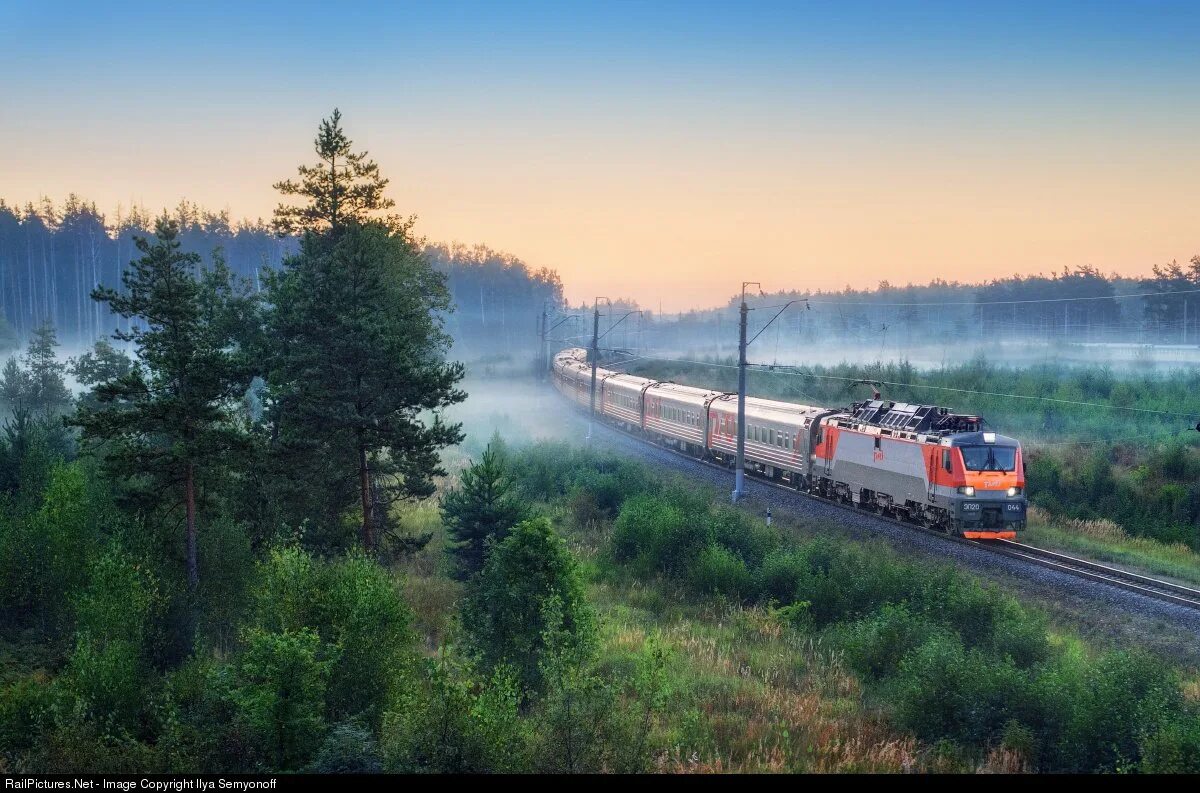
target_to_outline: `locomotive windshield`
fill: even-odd
[[[995,471],[1010,472],[1015,469],[1016,461],[1016,447],[999,446],[966,446],[961,448],[966,469],[972,471]]]

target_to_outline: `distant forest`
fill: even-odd
[[[1105,274],[1086,266],[1047,275],[1011,276],[976,284],[937,280],[924,285],[895,286],[885,280],[872,287],[847,288],[839,291],[747,291],[751,336],[791,300],[796,303],[773,323],[762,345],[802,346],[833,342],[872,351],[886,346],[891,350],[949,343],[1036,340],[1058,343],[1122,343],[1148,345],[1200,345],[1200,258],[1198,254],[1185,264],[1155,265],[1148,279]],[[613,348],[705,350],[736,354],[739,296],[734,296],[723,306],[652,319],[649,313],[609,336]],[[611,316],[620,317],[628,307],[624,305]]]
[[[1151,278],[1129,278],[1082,266],[1047,275],[1003,277],[980,285],[937,280],[925,285],[894,286],[885,280],[874,286],[824,292],[783,291],[749,298],[750,305],[765,308],[793,299],[807,299],[810,311],[790,311],[771,330],[806,344],[829,339],[863,345],[916,345],[949,337],[970,341],[1023,338],[1150,344],[1200,344],[1200,257],[1155,266]],[[120,273],[134,255],[133,237],[150,235],[154,217],[141,207],[107,217],[92,203],[72,195],[60,206],[47,199],[17,209],[0,201],[0,353],[16,347],[35,328],[49,320],[67,345],[89,345],[124,322],[88,296],[96,285],[118,286]],[[518,258],[483,246],[427,244],[425,250],[436,270],[445,274],[456,309],[446,320],[455,341],[454,355],[464,360],[509,359],[519,363],[535,354],[539,312],[565,308],[562,282],[554,270],[531,268]],[[235,273],[259,289],[263,273],[296,249],[296,239],[277,237],[264,220],[234,222],[227,212],[212,212],[184,200],[169,214],[179,224],[184,251],[200,253],[205,267],[221,256]],[[722,307],[657,318],[649,311],[625,320],[605,341],[615,347],[689,348],[706,339],[732,347],[736,340],[737,297]],[[586,343],[591,325],[580,322],[561,326],[551,334],[552,343]],[[623,299],[603,309],[602,331],[638,305]],[[590,314],[590,305],[575,311]]]
[[[14,348],[43,322],[49,322],[67,345],[88,346],[128,323],[89,296],[96,285],[119,287],[121,272],[137,254],[133,238],[152,236],[155,216],[139,206],[111,217],[102,214],[93,203],[72,195],[60,206],[47,199],[18,208],[0,201],[0,352]],[[427,245],[426,254],[439,272],[445,273],[456,309],[447,319],[447,327],[456,340],[455,356],[466,359],[529,356],[536,347],[536,318],[545,303],[551,310],[562,303],[562,284],[555,271],[531,268],[515,257],[480,245]],[[168,214],[178,223],[183,251],[199,253],[205,268],[221,257],[235,273],[259,291],[264,270],[277,268],[284,257],[297,251],[297,239],[276,236],[266,220],[233,221],[227,212],[212,212],[185,200]]]

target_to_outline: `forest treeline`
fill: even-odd
[[[882,355],[885,349],[1017,341],[1068,343],[1200,344],[1200,254],[1182,264],[1177,261],[1153,266],[1150,277],[1138,278],[1103,273],[1090,266],[1064,268],[1061,272],[1027,276],[1015,275],[973,284],[937,279],[927,284],[899,286],[883,280],[874,287],[853,287],[832,291],[781,290],[758,294],[752,287],[746,297],[751,313],[752,335],[784,304],[795,300],[797,307],[782,313],[759,343],[761,348],[789,351],[820,343],[849,345],[860,351],[852,357]],[[616,349],[699,350],[736,354],[739,294],[720,307],[657,316],[651,311],[617,331],[609,346]],[[612,313],[619,318],[626,308]]]
[[[107,304],[91,300],[91,292],[101,285],[121,290],[121,274],[137,251],[135,239],[153,235],[158,218],[139,206],[107,216],[93,203],[71,194],[61,206],[47,199],[17,207],[0,200],[0,354],[13,349],[44,323],[54,327],[61,342],[72,347],[88,346],[116,331],[129,331],[131,321],[113,312]],[[531,267],[516,257],[484,246],[434,244],[417,241],[436,270],[446,275],[453,310],[445,318],[461,359],[531,356],[536,348],[536,318],[544,305],[552,310],[563,301],[561,280],[553,270]],[[236,278],[244,279],[254,293],[262,293],[268,273],[279,269],[285,257],[298,251],[299,239],[295,234],[280,234],[276,226],[262,219],[234,221],[227,211],[213,212],[185,200],[166,214],[175,226],[181,250],[199,256],[198,267],[208,267],[221,259]]]
[[[877,286],[813,292],[787,290],[748,297],[751,306],[772,306],[791,299],[807,298],[810,311],[789,311],[771,331],[805,343],[830,339],[875,347],[884,341],[911,346],[952,337],[965,340],[1035,338],[1101,342],[1200,343],[1200,254],[1187,261],[1156,265],[1147,279],[1105,274],[1088,265],[1046,275],[1012,276],[975,284],[938,280],[922,285],[897,286],[883,280]],[[93,288],[104,285],[119,288],[121,270],[135,252],[134,238],[152,233],[155,217],[139,206],[108,217],[92,203],[72,194],[61,206],[47,199],[17,207],[0,202],[0,351],[14,347],[36,327],[50,322],[67,345],[88,345],[128,325],[105,306],[88,299]],[[562,281],[554,270],[531,267],[514,256],[485,247],[422,243],[424,253],[447,278],[454,310],[447,320],[460,358],[528,358],[536,350],[538,314],[564,306]],[[234,221],[227,211],[213,212],[185,200],[169,213],[184,251],[198,254],[205,266],[220,256],[234,274],[261,291],[264,277],[298,247],[298,237],[278,234],[272,223],[261,220]],[[663,317],[648,309],[626,322],[608,341],[616,347],[688,347],[705,340],[731,346],[736,339],[737,297],[723,307]],[[614,304],[610,321],[639,306],[627,300]],[[559,335],[587,333],[582,325],[565,325]]]

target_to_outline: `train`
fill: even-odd
[[[599,418],[647,440],[704,460],[732,467],[736,460],[738,433],[743,431],[746,473],[804,492],[961,537],[977,540],[1015,539],[1026,526],[1027,506],[1022,448],[1018,440],[986,429],[981,416],[957,414],[941,406],[900,403],[875,397],[840,409],[746,397],[745,428],[738,427],[737,394],[650,379],[597,366],[595,408]],[[592,404],[592,367],[585,349],[569,348],[556,353],[551,365],[551,379],[556,389],[571,401],[589,410]]]

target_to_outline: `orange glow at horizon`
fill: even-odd
[[[583,135],[569,141],[501,134],[464,140],[413,136],[405,128],[346,115],[348,131],[380,163],[401,212],[418,214],[417,232],[432,241],[482,243],[559,272],[571,303],[590,302],[595,295],[635,298],[644,307],[674,312],[724,303],[745,279],[760,280],[766,291],[871,288],[884,279],[896,286],[938,279],[967,282],[1088,265],[1125,275],[1145,275],[1153,265],[1200,254],[1200,221],[1192,195],[1200,160],[1196,146],[1133,147],[1098,135],[1011,144],[966,137],[948,147],[945,134],[928,143],[911,131],[875,140],[818,135],[774,141],[715,137],[687,139],[676,129],[635,131],[616,138]],[[31,145],[20,160],[6,160],[0,194],[12,204],[76,192],[111,216],[134,201],[156,211],[183,198],[242,217],[268,217],[278,198],[269,186],[312,158],[308,144],[313,124],[262,129],[261,140],[244,130],[224,137],[194,133],[150,140],[103,158],[81,138],[62,132]]]

